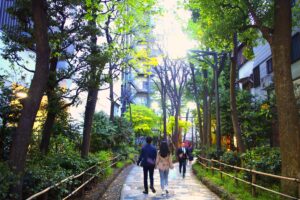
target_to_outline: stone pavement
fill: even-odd
[[[183,179],[180,175],[178,169],[178,163],[176,163],[173,170],[170,170],[169,175],[169,188],[168,186],[169,194],[167,195],[162,193],[160,186],[160,179],[158,170],[155,170],[154,175],[154,187],[157,191],[154,195],[149,188],[149,195],[142,194],[144,189],[143,184],[143,172],[142,167],[134,166],[129,173],[124,183],[121,195],[121,200],[159,200],[164,199],[181,200],[185,200],[189,199],[194,200],[220,200],[220,198],[218,197],[207,188],[199,181],[196,178],[193,174],[190,165],[187,166],[187,170],[186,177]]]

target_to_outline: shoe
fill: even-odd
[[[185,178],[185,174],[183,174],[183,178]]]
[[[154,193],[156,193],[156,189],[155,191],[154,187],[150,187],[151,191]]]
[[[165,190],[166,194],[169,194],[169,191],[167,190]]]
[[[144,194],[148,194],[148,191],[143,191]]]

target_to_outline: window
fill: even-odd
[[[143,89],[147,91],[148,89],[148,81],[144,81],[143,84]]]
[[[273,72],[272,61],[272,59],[268,59],[270,60],[267,60],[266,65],[267,70],[267,74],[269,74]]]
[[[254,68],[253,71],[253,78],[254,88],[255,88],[259,86],[260,86],[260,71],[259,66],[258,66]]]
[[[299,60],[300,58],[300,33],[295,34],[292,38],[292,56],[291,54],[292,63],[293,63]]]

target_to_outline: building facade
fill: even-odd
[[[239,57],[238,61],[239,65],[239,69],[238,73],[239,77],[239,87],[242,89],[248,90],[257,97],[262,99],[266,99],[274,90],[274,85],[273,76],[274,76],[272,64],[272,55],[271,51],[270,46],[267,42],[261,42],[258,46],[254,47],[254,58],[251,60],[246,60],[242,55],[242,49],[239,53]],[[292,63],[291,67],[292,73],[292,78],[294,83],[294,87],[297,101],[300,105],[300,32],[295,32],[292,37],[292,54],[291,52]]]

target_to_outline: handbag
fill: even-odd
[[[155,165],[155,163],[154,159],[150,158],[147,158],[146,161],[148,165]]]

